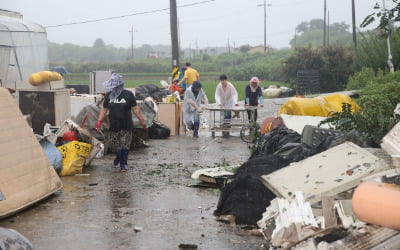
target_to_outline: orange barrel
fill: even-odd
[[[398,230],[400,230],[400,185],[382,183],[373,181],[365,181],[358,186],[355,191],[352,198],[352,205],[355,215],[362,221],[373,224]]]

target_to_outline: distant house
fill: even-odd
[[[151,52],[148,54],[148,58],[155,58],[153,59],[158,58],[159,58],[159,53],[155,52]]]
[[[249,53],[263,53],[264,51],[264,46],[260,45],[261,46],[256,46],[251,48],[248,52]],[[272,47],[267,47],[267,51],[266,52],[274,51],[276,49],[270,48]]]

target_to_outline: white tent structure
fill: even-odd
[[[0,87],[7,87],[15,89],[15,82],[18,80],[28,80],[29,76],[33,73],[49,69],[48,68],[48,47],[47,34],[45,28],[38,24],[24,21],[20,13],[0,9]]]

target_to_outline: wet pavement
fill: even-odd
[[[13,216],[0,221],[0,227],[13,228],[28,238],[37,250],[75,249],[179,249],[180,244],[196,245],[200,249],[263,249],[267,247],[263,237],[249,235],[249,230],[240,227],[236,227],[217,221],[213,213],[216,207],[220,193],[218,189],[195,188],[189,186],[199,182],[190,178],[191,174],[198,169],[226,165],[237,165],[246,161],[250,155],[247,145],[240,138],[238,132],[234,132],[230,137],[226,138],[217,133],[214,139],[211,134],[206,128],[200,132],[200,139],[182,135],[162,140],[149,140],[150,147],[131,149],[128,164],[130,168],[128,172],[122,173],[112,164],[113,156],[109,154],[100,159],[95,159],[90,167],[84,167],[83,176],[73,176],[61,177],[65,188],[47,199]],[[274,104],[266,102],[266,107],[259,109],[259,122],[268,116],[276,114],[276,107],[284,102],[278,101]]]

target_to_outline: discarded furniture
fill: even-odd
[[[48,123],[54,126],[60,126],[65,120],[69,118],[71,114],[69,90],[65,89],[61,89],[57,90],[18,90],[19,100],[19,105],[21,112],[25,115],[32,114],[32,126],[34,133],[38,134],[42,134],[44,125]]]
[[[0,88],[0,125],[0,135],[2,139],[0,143],[0,157],[3,161],[0,165],[0,218],[6,217],[15,213],[47,197],[62,188],[63,184],[57,174],[39,143],[15,102],[9,93],[7,89]]]
[[[158,110],[156,119],[160,122],[168,127],[171,131],[170,135],[175,136],[179,135],[180,121],[182,110],[182,103],[158,103],[157,108]]]
[[[349,141],[298,162],[267,175],[262,176],[262,180],[265,186],[275,193],[278,197],[289,198],[297,191],[300,190],[304,193],[305,200],[313,204],[320,201],[322,196],[331,196],[356,187],[362,179],[373,173],[379,172],[390,168],[385,161],[375,156],[369,152],[350,142]]]

